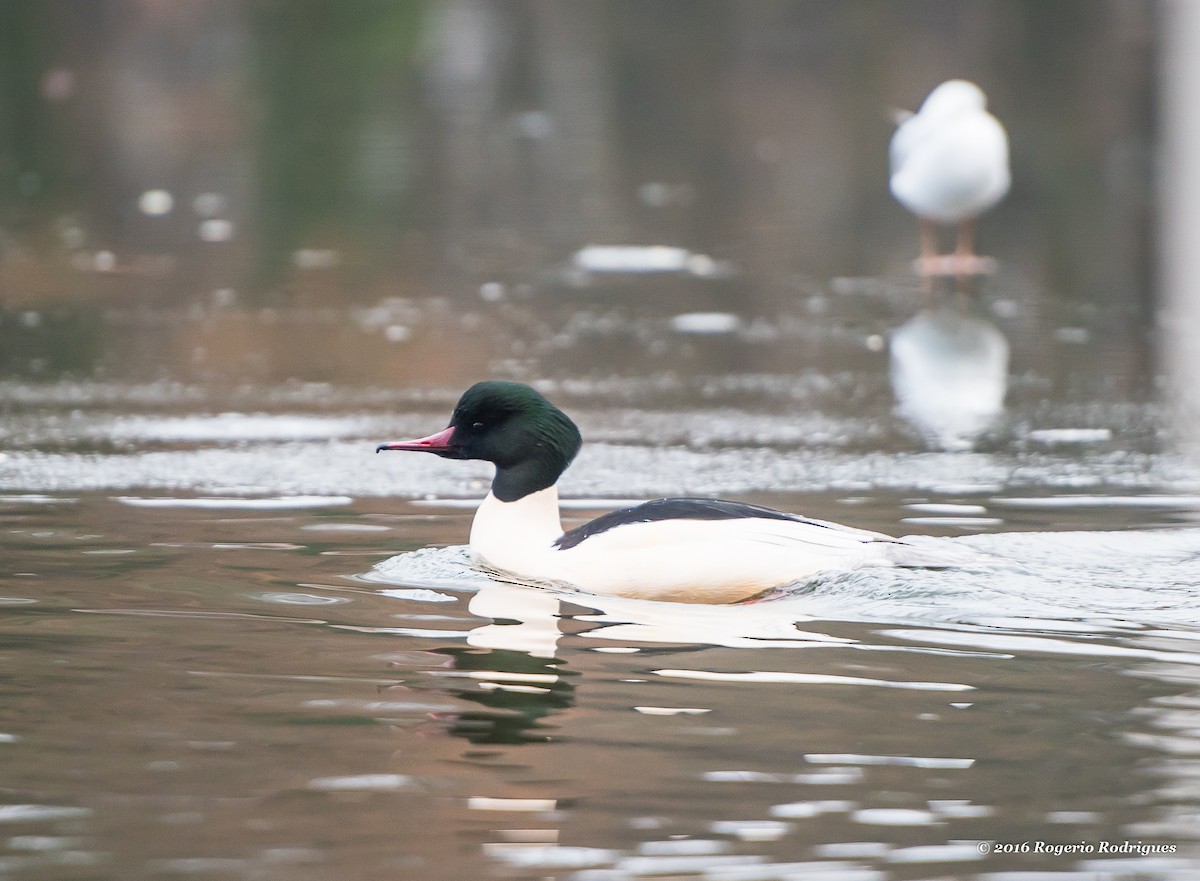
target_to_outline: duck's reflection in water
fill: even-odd
[[[735,604],[678,603],[550,590],[509,584],[492,583],[481,588],[467,604],[471,613],[494,621],[471,630],[467,640],[470,645],[519,650],[551,659],[563,634],[563,621],[570,621],[571,636],[615,643],[638,643],[740,647],[795,647],[807,645],[840,645],[849,641],[826,634],[799,630],[798,624],[814,619],[798,608],[806,602],[804,594],[761,601]]]
[[[544,719],[574,704],[574,686],[569,679],[577,674],[562,669],[562,662],[554,656],[560,634],[557,626],[560,602],[556,594],[501,584],[485,586],[470,599],[469,608],[474,615],[493,620],[472,630],[467,639],[468,647],[443,648],[437,651],[452,658],[454,667],[446,672],[445,691],[482,706],[481,710],[458,713],[450,717],[449,732],[475,743],[512,744],[548,741],[553,736]]]
[[[892,334],[890,349],[890,378],[897,405],[897,412],[917,429],[931,446],[948,451],[969,450],[1003,413],[1009,362],[1009,345],[1003,334],[987,319],[946,307],[935,307],[922,310]]]
[[[580,674],[565,669],[557,653],[566,626],[573,638],[604,640],[614,650],[638,651],[628,643],[742,646],[843,646],[848,640],[799,630],[796,623],[808,617],[788,613],[789,599],[752,604],[712,606],[658,602],[560,592],[511,584],[489,583],[472,596],[467,606],[472,614],[489,620],[469,631],[466,647],[443,648],[436,651],[453,659],[453,668],[438,672],[440,689],[484,708],[449,716],[451,733],[477,743],[528,743],[554,739],[546,718],[574,705],[575,686],[571,680]]]
[[[561,669],[555,659],[541,659],[520,651],[502,650],[485,650],[455,647],[437,650],[454,660],[451,675],[440,689],[481,706],[481,710],[456,713],[449,717],[449,732],[475,743],[513,744],[553,740],[550,728],[543,720],[547,717],[574,704],[574,687],[567,678],[576,674]]]

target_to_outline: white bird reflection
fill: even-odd
[[[561,633],[558,626],[560,598],[552,592],[506,584],[489,583],[472,596],[468,604],[469,611],[478,617],[494,619],[490,622],[475,628],[467,635],[467,643],[473,647],[520,651],[537,658],[554,658]]]
[[[979,438],[1003,412],[1007,386],[1009,346],[1003,334],[988,320],[948,308],[923,309],[892,334],[890,349],[890,378],[899,414],[917,428],[932,446],[949,451],[971,450]]]
[[[466,638],[472,647],[518,651],[540,658],[554,658],[558,641],[564,635],[558,624],[566,616],[564,606],[585,606],[595,612],[569,614],[574,622],[594,622],[596,626],[575,636],[612,642],[705,644],[732,647],[783,647],[844,645],[851,641],[821,633],[801,631],[795,624],[814,619],[796,612],[792,601],[785,599],[738,605],[711,605],[670,603],[586,594],[558,593],[549,590],[488,581],[469,599],[468,608],[473,615],[494,620],[473,629]]]

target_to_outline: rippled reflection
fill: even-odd
[[[972,449],[976,441],[1003,413],[1008,381],[1009,345],[1001,331],[988,320],[948,307],[924,309],[892,334],[890,345],[890,378],[899,413],[916,427],[934,448],[954,451]]]
[[[741,606],[709,607],[598,597],[490,582],[470,569],[459,547],[421,553],[408,573],[422,584],[469,587],[465,608],[483,619],[464,638],[477,654],[471,668],[494,688],[516,685],[521,743],[565,742],[594,736],[581,723],[597,696],[622,682],[618,707],[655,725],[665,744],[689,743],[702,757],[690,773],[705,786],[702,824],[680,816],[639,819],[632,829],[672,829],[682,836],[677,848],[650,840],[616,851],[602,839],[556,829],[554,843],[497,841],[483,852],[499,864],[547,871],[575,866],[580,878],[632,878],[661,874],[703,878],[897,878],[906,866],[947,867],[959,877],[988,877],[995,860],[977,842],[1038,837],[1049,842],[1163,838],[1190,840],[1195,817],[1193,694],[1179,694],[1177,683],[1194,684],[1200,655],[1193,651],[1200,532],[1179,530],[1154,533],[1006,533],[955,540],[993,555],[1000,565],[961,573],[885,571],[821,579],[796,594]],[[1154,678],[1168,689],[1148,696],[1108,674],[1102,717],[1083,724],[1077,713],[1099,700],[1056,695],[1057,706],[1043,701],[1044,673],[1019,672],[1037,657],[1080,686],[1101,671],[1091,664],[1129,665],[1128,676]],[[1027,800],[1033,766],[1019,756],[1038,751],[1045,729],[1082,739],[1066,749],[1067,774],[1035,825],[1013,825],[1012,811]],[[1186,872],[1190,857],[1143,853],[1096,852],[1075,854],[1060,848],[1050,861],[1062,875],[1113,871]],[[821,713],[859,715],[883,700],[904,734],[895,736],[889,728],[822,736]],[[732,766],[715,744],[778,739],[779,754],[757,751]],[[543,692],[561,677],[563,658],[579,666],[569,703]],[[467,712],[465,736],[494,736],[498,724]],[[398,557],[377,567],[375,578],[405,580],[406,560]],[[845,632],[833,621],[847,616],[891,622]],[[520,727],[543,725],[550,708],[559,712],[548,742]],[[1075,791],[1097,760],[1113,771],[1086,784],[1089,796]],[[621,743],[651,735],[624,722]],[[554,791],[568,798],[579,791],[569,779]],[[602,783],[592,798],[612,798]],[[682,786],[672,774],[657,785]],[[915,674],[936,668],[941,678]]]
[[[143,507],[85,494],[68,503],[4,502],[0,539],[20,587],[0,618],[9,683],[0,726],[8,795],[0,806],[0,863],[31,878],[52,877],[71,861],[107,873],[122,861],[145,873],[275,873],[350,864],[431,876],[443,865],[466,877],[570,874],[572,881],[663,876],[711,879],[994,877],[1026,871],[1187,877],[1195,862],[1197,688],[1200,534],[1194,528],[1108,532],[1009,532],[942,540],[988,554],[997,564],[959,572],[880,572],[826,578],[767,601],[720,608],[614,599],[495,583],[472,569],[456,539],[465,524],[462,510],[363,503],[294,509]],[[1154,506],[1002,507],[1002,499],[1036,499],[1000,488],[962,496],[863,498],[851,508],[858,516],[937,515],[939,505],[972,505],[1016,519],[1134,515],[1145,525],[1173,510]],[[1179,852],[982,854],[977,842],[1171,841]],[[383,560],[367,577],[354,578],[346,555],[395,550],[403,542],[423,549]],[[387,530],[318,527],[384,524]]]
[[[517,744],[552,740],[555,727],[550,717],[575,703],[572,677],[578,674],[562,668],[561,662],[551,658],[540,658],[521,651],[502,649],[482,650],[478,649],[440,648],[435,651],[451,659],[453,664],[450,669],[437,672],[431,683],[437,690],[480,706],[483,709],[454,712],[445,716],[449,733],[479,744]]]

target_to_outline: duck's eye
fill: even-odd
[[[472,429],[477,430],[481,430],[485,427],[483,422],[474,422],[472,425]]]

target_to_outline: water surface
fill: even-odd
[[[1160,443],[1153,404],[1017,402],[975,453],[929,451],[887,405],[886,386],[866,392],[882,406],[832,406],[839,380],[763,376],[685,381],[575,381],[547,389],[568,402],[591,442],[563,481],[566,523],[657,493],[717,493],[980,551],[995,565],[940,572],[885,570],[828,575],[761,603],[691,607],[499,585],[468,569],[462,547],[487,468],[424,457],[373,457],[373,441],[441,427],[456,390],[346,393],[334,407],[320,388],[285,386],[244,396],[177,388],[114,386],[110,405],[93,385],[81,405],[70,386],[8,386],[7,458],[0,463],[4,688],[0,725],[6,770],[0,807],[0,870],[14,878],[134,877],[627,879],[1194,878],[1199,867],[1200,541],[1195,472]]]

